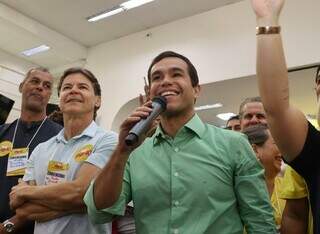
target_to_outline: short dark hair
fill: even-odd
[[[199,84],[199,80],[197,71],[196,69],[189,59],[183,55],[177,53],[172,51],[165,51],[156,56],[152,61],[148,69],[148,77],[149,87],[151,83],[151,70],[154,65],[163,59],[172,57],[174,58],[178,58],[182,60],[186,63],[188,67],[188,71],[191,81],[193,87],[197,86]]]
[[[259,146],[263,146],[265,142],[269,139],[268,126],[264,124],[255,124],[257,125],[252,125],[244,129],[242,132],[243,133],[247,136],[250,143],[251,144],[255,144]]]
[[[43,72],[48,73],[50,74],[49,70],[47,68],[43,67],[35,67],[30,69],[29,69],[24,78],[22,82],[20,83],[24,83],[27,78],[29,78],[30,74],[34,71],[39,71]]]
[[[227,120],[226,124],[227,126],[229,122],[233,120],[239,120],[239,115],[235,115],[233,116],[232,116]]]
[[[316,84],[320,78],[320,65],[319,65],[316,72],[315,80]]]
[[[243,115],[243,109],[246,104],[249,103],[257,102],[262,103],[262,100],[260,96],[255,96],[257,97],[249,97],[244,100],[240,105],[239,110],[239,118],[241,119]]]
[[[60,92],[62,85],[62,84],[66,77],[72,74],[81,74],[87,78],[92,84],[94,91],[95,96],[97,96],[101,97],[101,88],[97,78],[96,78],[92,72],[87,69],[78,67],[73,67],[64,71],[64,72],[59,81],[59,83],[57,88],[58,94],[58,96],[60,96]],[[95,107],[94,112],[94,119],[96,118],[97,112],[97,110],[101,107],[99,106],[100,107]]]

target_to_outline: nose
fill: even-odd
[[[256,124],[260,122],[258,118],[257,118],[255,114],[250,120],[250,124]]]
[[[168,74],[166,74],[163,78],[161,85],[163,86],[167,86],[172,84],[172,80],[170,75]]]
[[[43,82],[39,82],[37,85],[36,89],[40,91],[42,91],[44,89],[43,85],[44,87],[44,83]]]

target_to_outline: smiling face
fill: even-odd
[[[101,98],[95,95],[93,86],[89,79],[86,78],[83,74],[79,73],[74,73],[65,77],[61,85],[60,94],[60,109],[64,115],[90,115],[93,119],[94,109],[100,106]]]
[[[241,130],[243,130],[248,127],[253,125],[260,124],[267,124],[267,120],[265,111],[261,102],[248,102],[250,103],[246,103],[243,107],[243,113],[239,116],[241,116],[240,119]]]
[[[22,110],[27,110],[38,113],[45,111],[51,95],[52,91],[52,85],[53,79],[50,73],[35,69],[30,71],[28,77],[20,84],[19,89],[22,95]]]
[[[186,62],[179,58],[173,57],[167,57],[154,64],[151,69],[150,76],[150,97],[151,99],[156,96],[164,96],[167,101],[167,109],[164,115],[171,116],[181,115],[181,114],[189,116],[194,114],[194,104],[196,99],[199,95],[200,89],[199,85],[192,86],[191,80],[189,75],[188,68]]]
[[[269,130],[266,130],[269,136],[265,143],[261,146],[257,146],[256,149],[256,153],[259,160],[260,160],[264,167],[267,173],[271,173],[275,175],[276,175],[280,172],[281,168],[282,161],[281,154],[276,144],[275,143],[273,138]]]

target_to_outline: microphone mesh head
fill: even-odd
[[[165,98],[166,97],[161,96],[157,96],[153,98],[152,101],[152,102],[156,102],[160,104],[162,106],[163,110],[166,110],[167,102]]]

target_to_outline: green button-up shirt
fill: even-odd
[[[276,232],[272,211],[264,178],[264,170],[257,160],[246,138],[241,134],[219,128],[203,123],[196,114],[187,124],[180,129],[174,138],[167,136],[159,127],[151,138],[146,139],[142,145],[132,152],[126,166],[121,196],[113,207],[97,211],[93,198],[93,182],[89,188],[84,199],[87,206],[89,215],[93,221],[100,223],[110,221],[113,215],[123,215],[127,203],[133,200],[134,206],[134,213],[137,233],[157,233],[161,234],[168,233],[198,234],[202,233],[219,234],[242,234],[245,226],[248,234],[271,234]]]

